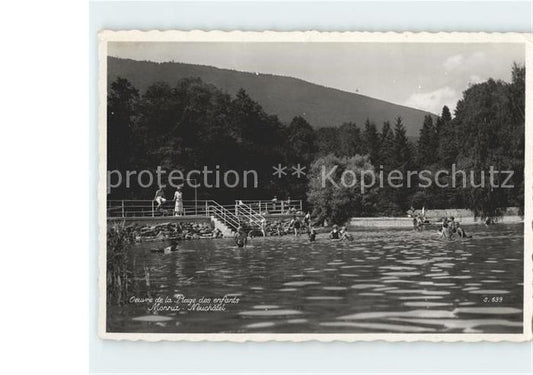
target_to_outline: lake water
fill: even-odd
[[[150,252],[156,244],[144,243],[131,248],[130,266],[135,280],[130,292],[132,298],[123,306],[109,305],[107,323],[109,332],[212,333],[462,333],[522,333],[523,279],[523,225],[496,225],[488,228],[479,225],[465,228],[474,239],[449,241],[439,240],[433,229],[417,233],[411,230],[383,230],[353,231],[354,242],[331,242],[321,233],[315,243],[309,243],[305,236],[298,238],[291,236],[252,239],[246,249],[235,248],[231,239],[185,241],[179,243],[176,251],[167,254]],[[153,308],[157,297],[163,298],[162,309]],[[225,296],[225,301],[215,300]]]

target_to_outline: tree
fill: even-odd
[[[411,148],[408,141],[405,128],[400,117],[396,119],[394,130],[394,144],[393,148],[394,158],[394,167],[405,168],[411,165],[412,161]]]
[[[395,208],[404,211],[409,207],[409,203],[408,199],[411,189],[407,184],[407,180],[408,176],[407,173],[411,168],[413,164],[412,157],[412,149],[406,135],[406,131],[401,119],[399,116],[396,120],[394,130],[394,145],[393,150],[394,160],[393,169],[400,171],[402,173],[403,179],[402,183],[400,187],[391,186],[392,199],[396,206]]]
[[[445,105],[442,110],[441,117],[444,123],[449,123],[452,119],[451,113],[448,107]]]
[[[316,160],[311,166],[309,177],[308,200],[313,207],[313,216],[317,217],[318,221],[322,221],[326,220],[330,223],[343,224],[352,216],[359,216],[364,213],[363,208],[364,193],[361,188],[360,178],[367,173],[373,173],[374,169],[369,160],[368,156],[364,156],[356,155],[350,158],[340,157],[330,154]],[[331,178],[331,182],[328,178],[324,178],[324,172]]]
[[[135,108],[139,96],[137,91],[128,80],[118,77],[111,85],[109,92],[107,114],[107,133],[108,169],[122,169],[127,167],[131,152],[132,125],[135,114]]]
[[[423,125],[420,131],[420,134],[418,142],[417,155],[417,163],[420,167],[425,166],[429,166],[437,162],[438,158],[436,151],[438,147],[438,142],[437,133],[433,123],[433,119],[430,115],[426,115],[424,119]]]
[[[308,122],[303,117],[297,116],[293,118],[286,131],[286,143],[284,152],[285,162],[288,165],[297,166],[298,163],[308,171],[311,163],[313,161],[318,150],[316,135],[314,130]],[[283,192],[286,195],[301,197],[306,196],[307,182],[307,178],[302,178],[296,175],[288,174],[285,178],[285,188]]]
[[[128,80],[119,77],[111,84],[108,97],[107,110],[107,166],[108,170],[118,170],[123,173],[128,169],[132,168],[132,160],[135,156],[133,152],[133,133],[132,129],[136,114],[136,108],[139,97],[139,93]],[[128,193],[124,186],[120,186],[116,193],[123,197]]]
[[[363,134],[363,143],[365,146],[365,153],[369,155],[371,163],[374,165],[379,165],[380,157],[380,148],[379,135],[376,128],[375,124],[368,119],[367,119],[365,124],[365,128]]]
[[[450,112],[448,106],[443,106],[442,113],[438,121],[438,126],[436,130],[438,134],[438,158],[442,167],[447,168],[451,168],[451,166],[456,160],[458,152],[458,147],[456,133]]]
[[[512,69],[512,78],[511,82],[508,86],[508,96],[511,107],[510,111],[510,115],[512,119],[510,128],[507,132],[507,135],[510,139],[509,145],[513,162],[511,167],[516,172],[514,177],[515,188],[508,191],[511,204],[519,207],[521,213],[523,214],[524,190],[525,144],[525,66],[520,64],[514,63]]]
[[[393,167],[395,163],[394,152],[394,144],[395,146],[394,138],[394,134],[388,121],[385,121],[383,125],[380,136],[380,160],[382,165],[388,170]]]
[[[241,184],[234,188],[225,187],[223,183],[217,188],[204,187],[203,183],[198,189],[198,196],[207,199],[216,199],[222,202],[231,202],[235,199],[280,194],[285,188],[283,182],[272,178],[272,166],[296,156],[289,154],[286,148],[286,129],[275,116],[267,115],[260,105],[254,101],[242,89],[234,98],[199,79],[186,78],[177,82],[176,86],[172,87],[165,83],[155,83],[147,88],[146,92],[136,101],[131,118],[132,122],[132,145],[127,149],[131,151],[131,165],[133,170],[149,170],[154,174],[158,165],[165,170],[179,170],[185,173],[192,170],[201,170],[205,167],[211,171],[219,170],[223,172],[231,169],[240,174],[252,170],[257,173],[257,180],[262,182],[256,189],[247,189]],[[142,188],[133,181],[127,192],[131,198],[146,199],[153,197],[153,189]],[[123,198],[126,192],[115,189],[109,198]],[[121,138],[113,135],[109,141],[122,142]],[[163,183],[167,184],[167,175],[163,175]],[[300,188],[299,197],[305,192]],[[185,190],[184,195],[192,193]]]
[[[339,146],[338,155],[343,156],[349,157],[353,156],[357,154],[362,154],[362,147],[361,134],[360,130],[354,122],[349,122],[341,125],[338,132]]]
[[[307,165],[313,160],[318,150],[316,135],[310,124],[301,116],[295,116],[287,128],[287,134],[286,141],[288,150],[292,159],[303,163]]]
[[[317,129],[316,134],[317,141],[318,145],[318,153],[323,156],[325,155],[332,154],[339,155],[339,132],[338,128],[330,127],[322,127]]]
[[[513,93],[515,87],[513,81],[510,85],[500,81],[490,80],[472,86],[463,93],[462,99],[458,102],[454,120],[457,136],[461,141],[457,164],[459,169],[475,172],[463,180],[466,187],[462,189],[465,197],[465,201],[468,207],[473,210],[476,216],[493,218],[501,215],[503,209],[512,201],[518,202],[510,199],[516,194],[510,194],[510,189],[500,188],[502,182],[504,175],[496,173],[491,184],[487,175],[483,181],[483,174],[487,174],[490,168],[499,171],[513,170],[514,175],[511,181],[515,186],[520,185],[523,178],[523,159],[522,148],[516,145],[523,144],[524,126],[519,112],[513,102],[513,98],[519,98],[520,88]],[[523,206],[523,196],[517,199]],[[514,193],[520,193],[518,188]]]

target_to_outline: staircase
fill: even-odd
[[[211,216],[211,219],[216,229],[220,230],[224,237],[229,237],[233,236],[233,232],[230,227],[228,227],[225,223],[218,219],[214,216]]]
[[[207,212],[214,224],[215,228],[219,229],[225,237],[232,236],[238,227],[240,223],[238,217],[229,210],[225,208],[219,204],[215,201],[211,200],[212,201],[208,201]]]
[[[207,212],[215,226],[217,228],[222,232],[224,236],[231,236],[242,223],[245,227],[248,226],[254,229],[258,229],[261,228],[262,223],[265,219],[263,215],[260,214],[247,205],[240,201],[236,204],[234,212],[222,206],[215,201],[208,201]]]
[[[238,201],[235,208],[237,218],[242,218],[249,223],[251,227],[257,229],[261,227],[262,223],[265,219],[264,216],[254,210],[248,205],[242,202],[243,201]]]

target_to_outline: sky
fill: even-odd
[[[525,63],[525,52],[523,44],[423,43],[311,43],[179,42],[109,42],[109,56],[161,62],[171,61],[211,66],[241,71],[294,77],[325,86],[364,95],[439,114],[445,104],[453,111],[464,90],[470,85],[492,78],[510,81],[512,62]]]

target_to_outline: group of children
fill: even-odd
[[[267,233],[271,235],[276,235],[281,236],[285,234],[293,233],[296,238],[306,232],[309,242],[316,242],[317,232],[312,223],[310,215],[307,211],[302,220],[295,215],[285,225],[279,221],[267,226],[266,220],[262,220],[259,230],[247,230],[244,224],[240,224],[235,232],[234,239],[237,247],[245,247],[249,237],[251,238],[260,231],[262,236],[266,237]],[[333,225],[332,229],[329,233],[328,238],[335,241],[341,241],[345,240],[349,241],[353,241],[353,236],[346,231],[348,230],[344,226],[339,229],[338,225]]]
[[[329,239],[342,241],[344,240],[353,241],[353,236],[347,232],[347,230],[345,226],[341,227],[339,231],[338,225],[334,225],[332,229],[329,234]]]
[[[452,239],[454,234],[457,234],[461,238],[472,238],[472,236],[467,235],[465,231],[461,226],[459,222],[455,221],[455,219],[452,215],[452,217],[443,217],[441,228],[438,229],[438,233],[440,237],[448,240]]]
[[[467,235],[465,231],[461,226],[459,222],[455,221],[455,219],[452,215],[451,217],[443,217],[441,226],[438,230],[439,237],[444,239],[451,240],[456,233],[460,238],[472,238],[472,236]],[[415,230],[419,231],[423,230],[425,224],[430,224],[425,215],[425,208],[422,208],[421,212],[417,212],[412,206],[411,209],[407,211],[408,217],[412,217],[413,221],[413,226]]]

